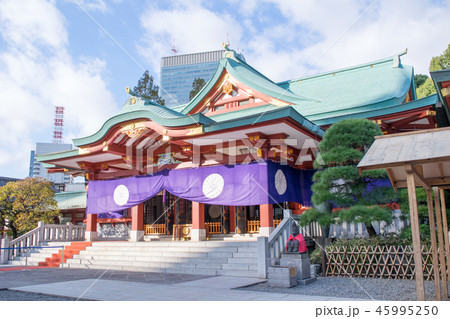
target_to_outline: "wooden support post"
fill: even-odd
[[[426,190],[427,198],[428,212],[430,229],[432,249],[432,260],[434,276],[435,294],[437,302],[442,300],[442,296],[440,284],[439,271],[439,265],[438,252],[436,234],[436,227],[434,215],[433,200],[433,196],[430,188],[429,190]]]
[[[406,171],[406,177],[408,189],[409,203],[410,214],[414,256],[415,270],[416,284],[417,300],[424,302],[425,298],[424,279],[423,272],[422,256],[421,247],[419,226],[418,219],[418,213],[416,193],[414,175],[413,171]]]
[[[230,233],[234,233],[236,228],[236,224],[235,213],[236,207],[234,206],[230,206],[230,224]]]
[[[440,191],[441,207],[442,217],[443,227],[443,231],[445,246],[446,261],[447,269],[447,274],[449,274],[450,272],[450,248],[448,226],[447,221],[447,217],[446,206],[444,189],[441,188]]]
[[[130,235],[130,241],[135,242],[142,240],[144,236],[144,225],[143,220],[144,216],[144,204],[142,203],[131,208],[132,220],[132,225]]]
[[[205,218],[204,205],[205,204],[196,202],[192,202],[192,221],[191,240],[194,241],[201,241],[206,239]]]
[[[260,225],[259,234],[263,236],[267,236],[268,237],[273,230],[273,205],[271,204],[262,204],[264,205],[260,205]]]
[[[439,197],[438,188],[433,186],[434,198],[435,200],[436,218],[438,236],[439,248],[439,253],[440,267],[442,284],[444,288],[443,291],[443,297],[447,299],[448,297],[447,278],[445,258],[445,246],[443,232],[443,227],[441,209]]]
[[[98,238],[97,227],[97,214],[87,214],[86,226],[85,239],[87,241],[94,241]]]

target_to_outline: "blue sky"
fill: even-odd
[[[134,86],[146,68],[159,82],[159,66],[161,57],[170,55],[174,39],[180,54],[222,49],[221,44],[228,39],[233,49],[244,53],[247,62],[274,81],[281,81],[385,58],[408,49],[408,54],[402,57],[403,63],[414,66],[416,73],[426,73],[431,57],[441,54],[450,42],[447,35],[450,25],[450,1],[402,0],[363,1],[359,0],[223,0],[219,1],[187,0],[152,1],[136,0],[0,0],[0,176],[24,177],[28,174],[29,154],[36,142],[51,142],[54,105],[62,105],[66,107],[64,136],[65,142],[95,133],[107,118],[117,113],[127,97],[125,86]],[[95,23],[93,19],[114,38],[115,42]]]

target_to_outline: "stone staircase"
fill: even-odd
[[[257,255],[257,243],[254,239],[249,241],[228,241],[178,242],[158,241],[133,243],[129,242],[94,242],[79,254],[68,260],[64,267],[83,269],[105,269],[135,271],[142,271],[166,273],[194,274],[215,276],[219,275],[247,277],[257,277],[257,268],[258,264]]]
[[[62,261],[62,254],[64,255],[64,261],[71,259],[74,255],[78,254],[87,247],[92,244],[89,242],[52,242],[48,243],[42,243],[41,248],[35,248],[31,249],[28,255],[28,261],[25,253],[23,253],[18,257],[14,258],[14,260],[8,261],[8,264],[20,266],[24,266],[27,264],[28,266],[51,267],[59,267]],[[64,253],[62,253],[62,249],[60,246],[64,246]]]
[[[71,244],[71,242],[49,242],[47,243],[41,243],[39,246],[43,248],[36,248],[30,249],[28,256],[28,266],[38,266],[40,262],[45,262],[47,258],[51,258],[53,255],[58,253],[61,254],[61,250],[60,246],[67,246]],[[21,266],[25,266],[26,262],[26,254],[21,252],[20,256],[16,257],[12,260],[8,260],[8,264],[13,265]],[[52,248],[56,246],[60,247]]]

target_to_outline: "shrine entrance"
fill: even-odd
[[[144,202],[144,227],[145,235],[172,235],[173,233],[174,225],[186,225],[192,223],[192,202],[175,196],[164,190],[153,197]]]
[[[236,228],[234,232],[239,234],[248,233],[250,234],[259,233],[259,229],[261,224],[260,211],[260,205],[255,205],[253,206],[236,206],[235,222]],[[276,204],[273,207],[273,227],[277,227],[283,218],[283,206]]]

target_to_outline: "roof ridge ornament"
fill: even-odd
[[[225,51],[223,55],[223,58],[229,58],[234,60],[238,62],[239,62],[238,57],[237,59],[237,54],[234,50],[230,49],[228,44],[224,42],[222,44],[223,48],[224,46]]]
[[[126,101],[123,107],[130,105],[136,104],[138,102],[144,102],[144,104],[147,100],[141,96],[137,94],[128,87],[130,86],[126,86],[126,91],[130,96]]]
[[[402,56],[406,54],[408,49],[406,47],[405,51],[398,53],[393,56],[393,68],[401,67],[401,61],[400,56]]]

